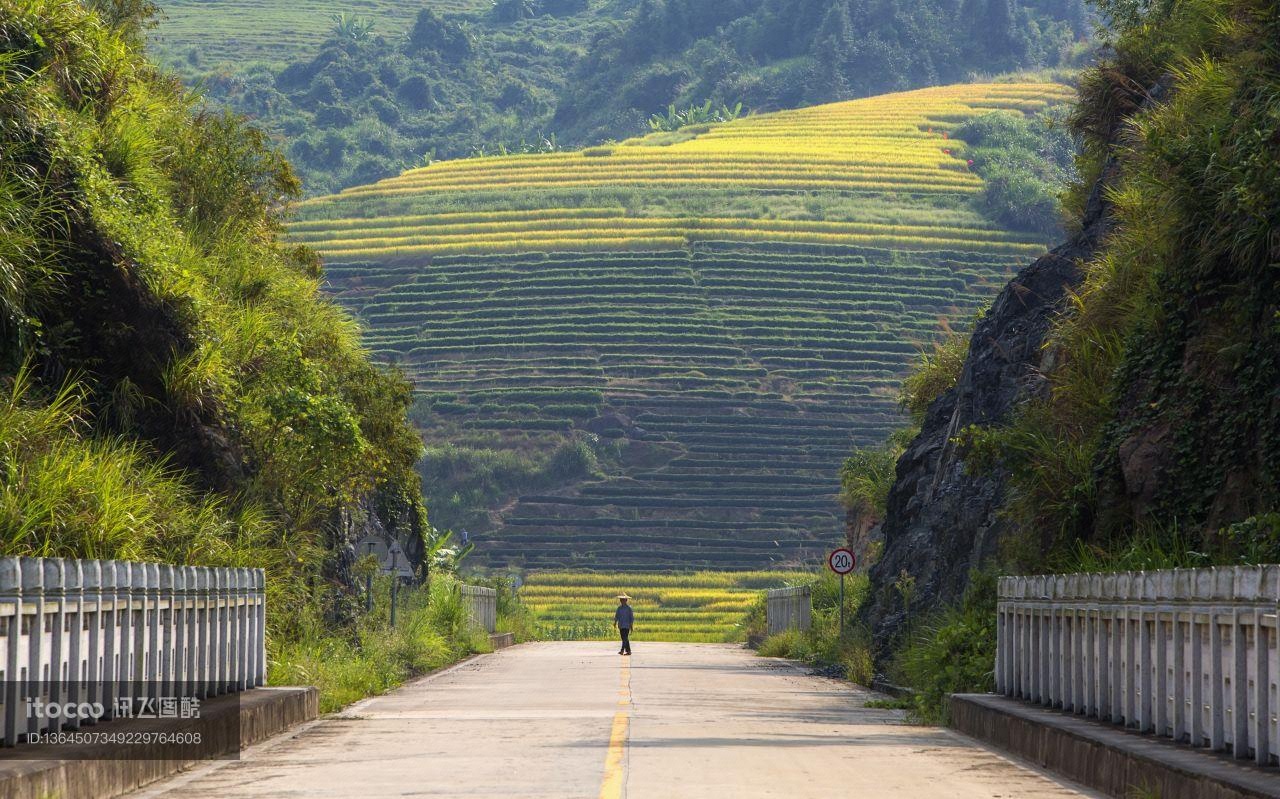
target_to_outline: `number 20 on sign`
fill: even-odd
[[[839,631],[842,636],[845,628],[845,575],[852,572],[856,564],[855,554],[849,549],[841,547],[832,551],[828,558],[828,565],[831,570],[840,576],[840,624]]]
[[[846,548],[837,548],[831,552],[828,558],[828,564],[830,569],[837,574],[844,575],[852,572],[855,566],[856,560],[853,552]]]

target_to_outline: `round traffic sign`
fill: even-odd
[[[828,565],[831,570],[837,574],[843,575],[851,572],[855,569],[856,559],[854,553],[850,550],[846,548],[837,548],[831,552],[828,558]]]

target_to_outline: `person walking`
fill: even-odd
[[[621,638],[621,648],[618,654],[631,656],[630,634],[634,621],[634,612],[632,607],[628,604],[630,597],[625,594],[618,595],[619,607],[615,610],[614,625],[619,631]]]

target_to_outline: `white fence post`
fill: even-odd
[[[41,720],[26,712],[26,701],[102,704],[107,719],[119,715],[118,699],[171,697],[194,690],[198,698],[250,688],[265,683],[265,578],[261,569],[188,567],[111,561],[0,557],[0,679],[5,684],[0,696],[0,739],[6,747],[21,743],[26,733],[76,728],[89,721],[46,714]]]
[[[458,587],[470,618],[474,624],[492,635],[496,630],[497,593],[496,589],[480,586],[475,586],[463,584]]]
[[[255,622],[255,676],[254,687],[265,685],[267,676],[266,641],[266,617],[265,572],[261,569],[254,569]]]
[[[23,612],[22,589],[22,573],[19,559],[12,557],[0,558],[0,611],[3,615],[3,639],[6,650],[2,663],[4,684],[4,711],[3,718],[5,746],[12,746],[17,743],[18,725],[17,713],[20,694],[20,668],[21,636]]]
[[[120,620],[119,582],[121,570],[117,561],[111,560],[102,562],[102,589],[99,614],[101,623],[100,635],[102,640],[103,662],[101,677],[102,700],[108,718],[114,717],[115,713],[120,662],[120,642],[119,638]]]
[[[811,586],[796,586],[769,590],[766,593],[766,616],[768,634],[773,635],[788,629],[807,630],[811,627],[812,619]]]
[[[1267,766],[1275,764],[1278,755],[1277,708],[1277,640],[1280,636],[1280,566],[1246,566],[1107,574],[1004,577],[998,582],[996,689],[1006,695],[1125,726],[1199,747],[1204,746]]]
[[[44,601],[43,582],[43,565],[39,559],[25,557],[21,559],[23,604],[22,630],[27,646],[27,663],[23,679],[24,695],[38,700],[43,698],[43,689],[39,687],[46,684],[43,680],[44,665],[43,650],[44,637],[43,632]],[[19,721],[21,732],[36,732],[32,728],[32,722],[25,714]]]

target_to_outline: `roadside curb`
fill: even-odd
[[[1280,796],[1280,777],[1240,761],[1092,721],[1054,710],[1027,705],[1002,696],[979,694],[956,694],[951,697],[952,728],[960,733],[1111,796],[1124,797],[1136,791],[1152,792],[1164,799],[1259,799]]]
[[[107,743],[82,746],[79,759],[24,759],[35,747],[19,746],[0,754],[0,797],[7,799],[103,799],[119,796],[204,763],[227,763],[235,760],[196,760],[174,755],[173,749],[160,744],[142,744],[138,752],[127,759],[120,757],[119,748]],[[239,727],[238,739],[215,743],[211,752],[226,754],[265,741],[318,717],[318,689],[305,687],[265,687],[242,693],[225,695],[201,702],[201,722],[205,728],[215,730]],[[146,733],[156,726],[154,721],[134,719],[111,722],[102,725],[102,733]]]

